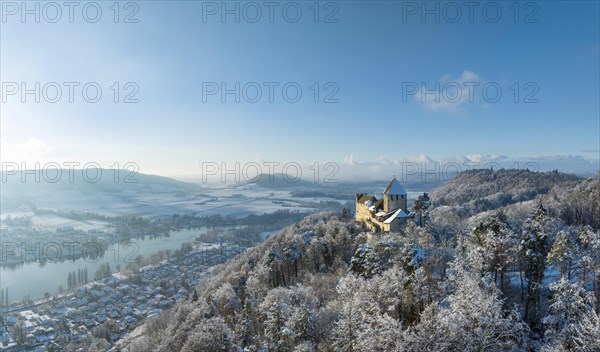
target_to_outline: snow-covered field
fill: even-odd
[[[104,230],[108,224],[103,221],[92,220],[80,221],[59,216],[55,215],[36,215],[31,217],[32,222],[35,227],[42,227],[52,229],[62,227],[72,227],[83,231],[94,230]]]
[[[50,192],[20,197],[13,194],[3,195],[1,203],[2,209],[2,219],[29,216],[34,226],[52,228],[68,226],[86,231],[92,229],[103,229],[106,224],[101,221],[81,221],[52,214],[35,214],[33,208],[76,213],[91,212],[109,216],[129,216],[156,217],[169,216],[174,214],[215,215],[243,217],[252,214],[269,213],[284,209],[308,212],[315,210],[315,208],[304,206],[302,202],[328,201],[333,200],[322,196],[317,200],[310,198],[293,198],[289,191],[273,190],[256,185],[241,188],[225,188],[203,189],[202,193],[192,192],[187,193],[166,189],[150,192],[135,192],[128,190],[121,192],[98,192],[90,194],[76,189],[65,190],[55,193]]]

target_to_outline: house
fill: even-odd
[[[407,220],[410,215],[407,209],[407,193],[394,176],[384,191],[382,199],[378,199],[374,196],[360,193],[356,193],[356,207],[355,220],[372,231],[377,232],[394,232],[398,231],[405,225]]]
[[[117,311],[113,310],[112,310],[108,313],[108,317],[112,319],[115,319],[119,317],[119,315]]]

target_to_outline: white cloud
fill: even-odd
[[[490,162],[503,160],[507,158],[508,157],[503,155],[489,154],[485,155],[481,154],[472,154],[466,156],[466,159],[472,162],[480,163],[485,162]]]
[[[47,161],[47,159],[55,150],[46,142],[38,138],[30,137],[27,141],[18,143],[12,143],[5,139],[1,139],[0,151],[2,159],[7,161],[38,162]]]
[[[461,106],[467,103],[474,103],[477,90],[472,84],[481,84],[482,80],[481,76],[473,71],[466,70],[458,77],[453,77],[448,74],[444,75],[436,82],[432,84],[428,84],[422,83],[414,96],[416,101],[422,104],[425,109],[435,112],[442,111],[453,113],[459,113],[465,111]]]
[[[390,165],[391,163],[391,162],[382,156],[380,156],[379,158],[378,156],[377,162],[378,162],[383,165]]]
[[[344,157],[344,163],[348,164],[349,165],[354,165],[353,155],[349,155],[349,156]]]
[[[382,156],[370,161],[356,161],[350,156],[344,158],[344,164],[340,169],[341,180],[384,180],[394,175],[401,176],[403,171],[410,171],[413,175],[415,171],[437,172],[444,175],[457,171],[464,171],[475,168],[491,168],[496,169],[500,168],[527,169],[531,171],[546,171],[557,169],[562,172],[581,174],[588,174],[596,172],[600,167],[600,161],[596,158],[587,158],[577,155],[564,155],[519,157],[495,154],[472,153],[474,154],[452,156],[439,159],[435,159],[427,155],[408,156],[397,159],[390,163]]]
[[[407,162],[414,163],[423,163],[428,164],[433,163],[433,158],[432,160],[429,156],[422,154],[418,156],[414,156],[404,157],[405,158],[395,160],[394,162],[396,165],[400,165]]]
[[[45,156],[54,150],[45,142],[37,138],[32,137],[24,143],[19,143],[15,145],[15,151],[19,153],[33,157],[41,157]]]

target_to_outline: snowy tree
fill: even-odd
[[[89,352],[99,352],[108,351],[111,347],[111,346],[110,342],[103,338],[99,338],[101,339],[96,339],[91,345],[89,349]]]
[[[440,328],[438,312],[441,308],[437,302],[427,306],[420,316],[420,320],[418,324],[410,327],[404,332],[402,337],[406,348],[402,351],[415,351],[413,352],[447,350],[447,344],[444,340],[444,336],[445,332]]]
[[[573,337],[574,344],[576,347],[575,349],[579,351],[587,351],[594,346],[598,347],[598,341],[600,341],[600,317],[593,311],[588,313],[590,314],[586,314],[579,323],[576,329],[577,333]]]
[[[362,287],[362,280],[351,275],[349,275],[340,279],[336,289],[339,301],[342,302],[341,313],[340,317],[337,321],[333,330],[334,348],[338,351],[353,351],[356,349],[357,337],[357,331],[360,321],[357,304],[355,300],[355,293]]]
[[[236,315],[240,315],[240,319],[236,318],[236,323],[234,326],[234,330],[242,345],[247,346],[254,344],[259,336],[256,326],[256,313],[251,301],[247,299],[245,303],[241,314]]]
[[[315,333],[315,315],[316,303],[314,299],[314,290],[301,286],[293,286],[288,288],[275,288],[268,293],[263,302],[259,305],[259,309],[263,317],[264,335],[267,342],[268,349],[272,351],[288,351],[301,342],[314,339]]]
[[[242,308],[240,299],[234,290],[233,286],[229,283],[225,283],[215,291],[213,295],[212,300],[213,304],[217,307],[219,314],[229,322],[235,323],[234,318],[234,313],[238,311]]]
[[[272,246],[265,256],[264,261],[264,265],[268,268],[270,272],[271,282],[271,287],[287,286],[284,273],[282,267],[282,255],[280,250],[276,246]]]
[[[357,347],[356,351],[375,352],[385,352],[398,350],[402,340],[402,324],[398,321],[392,318],[387,314],[381,314],[376,304],[366,296],[362,298],[364,304],[359,304],[359,307],[364,308],[361,312],[361,318],[360,327],[358,331]],[[358,293],[358,299],[361,300],[361,293]]]
[[[554,347],[559,346],[564,350],[571,350],[575,348],[575,338],[581,330],[580,322],[585,318],[591,319],[593,312],[593,296],[577,283],[571,283],[567,278],[561,278],[558,282],[550,285],[553,296],[548,314],[544,317],[543,322],[546,327],[545,338],[547,343]]]
[[[298,345],[294,348],[293,352],[315,352],[317,351],[316,347],[314,343],[309,341],[306,341]]]
[[[419,214],[419,226],[423,226],[427,221],[427,215],[424,216],[422,215],[427,214],[427,211],[431,205],[431,201],[429,197],[428,193],[422,193],[424,194],[419,196],[414,200],[413,205],[413,210],[417,213]]]
[[[352,217],[351,209],[347,207],[343,207],[341,211],[341,217],[344,219],[351,219]]]
[[[354,255],[351,261],[351,271],[357,275],[361,276],[365,278],[369,278],[376,274],[380,272],[381,261],[378,255],[372,247],[368,243],[360,244],[356,250]]]
[[[292,285],[295,281],[297,279],[299,264],[302,254],[298,241],[294,239],[283,251],[283,264],[286,275],[288,279],[288,285]]]
[[[316,334],[316,320],[315,305],[312,300],[299,299],[294,305],[290,315],[285,323],[285,328],[289,333],[294,345],[295,345],[302,341],[314,341]]]
[[[406,316],[407,306],[411,307],[410,279],[404,270],[397,265],[394,266],[394,267],[384,272],[373,280],[378,284],[379,288],[377,299],[382,302],[386,312],[399,321],[406,321]]]
[[[207,319],[202,320],[200,324],[194,327],[194,331],[188,338],[185,344],[181,350],[183,352],[193,352],[197,351],[212,352],[233,351],[234,347],[231,341],[232,333],[223,319],[219,317]]]
[[[596,313],[600,313],[600,232],[592,230],[591,226],[583,226],[579,231],[577,241],[579,245],[578,252],[581,257],[581,277],[584,284],[592,286],[594,290]]]
[[[517,351],[525,348],[527,341],[527,329],[525,324],[519,320],[518,315],[514,313],[505,316],[502,307],[503,302],[499,297],[499,292],[494,284],[490,284],[481,280],[479,273],[470,273],[464,267],[464,263],[456,262],[452,265],[451,279],[453,292],[441,302],[435,302],[426,309],[421,316],[421,321],[405,333],[406,345],[409,351],[435,351],[440,350],[463,351],[483,351],[487,350],[504,351]]]
[[[540,331],[540,315],[541,291],[546,265],[547,256],[551,247],[551,239],[547,229],[548,220],[545,209],[540,202],[532,215],[525,223],[521,241],[521,249],[525,259],[525,276],[527,283],[527,288],[524,319],[528,322],[533,331]]]
[[[250,299],[254,305],[261,301],[266,295],[269,288],[268,284],[269,276],[269,269],[264,266],[259,266],[253,271],[253,275],[249,276],[245,283],[247,299]]]
[[[570,191],[564,198],[559,205],[560,209],[560,216],[567,225],[587,225],[596,230],[600,230],[600,216],[597,215],[600,213],[600,171],[594,179],[584,181],[579,184],[575,189]]]
[[[207,319],[214,317],[214,308],[207,303],[205,299],[199,299],[194,302],[185,302],[176,307],[175,311],[172,313],[165,336],[168,336],[162,345],[164,350],[171,351],[177,351],[181,350],[197,327],[204,325]]]
[[[556,237],[548,256],[548,262],[552,264],[557,264],[560,272],[560,277],[568,280],[572,279],[573,270],[577,260],[578,255],[577,240],[576,234],[569,230],[558,231]]]
[[[505,274],[513,263],[517,256],[518,246],[518,241],[513,231],[510,227],[506,215],[501,211],[497,211],[486,217],[472,230],[473,243],[475,246],[474,250],[480,251],[479,255],[483,260],[483,271],[492,273],[494,280],[500,288],[503,293],[506,292],[505,285]]]
[[[334,347],[336,351],[395,351],[402,338],[402,326],[400,322],[381,311],[379,304],[373,295],[373,288],[369,282],[356,278],[347,277],[340,280],[338,287],[339,299],[342,307],[340,316],[333,331],[334,339]]]

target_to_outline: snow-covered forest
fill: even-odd
[[[479,170],[464,173],[430,194],[431,204],[418,201],[420,222],[409,221],[402,233],[367,234],[347,214],[316,213],[215,269],[201,281],[187,300],[144,325],[140,333],[125,340],[117,348],[129,351],[533,351],[600,351],[600,225],[599,221],[600,183],[598,175],[592,180],[558,173],[531,173],[508,170]]]

